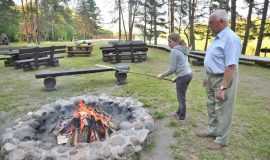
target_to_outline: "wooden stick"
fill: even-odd
[[[111,69],[115,69],[115,67],[106,66],[104,65],[96,64],[96,67],[107,68]]]
[[[129,71],[126,72],[136,74],[141,75],[142,75],[150,77],[157,78],[157,76],[148,74],[141,73]],[[121,69],[117,69],[114,67],[107,66],[98,64],[95,65],[98,67],[107,68],[116,70],[121,71]],[[168,81],[172,82],[176,82],[170,79],[166,78],[165,78],[164,77],[160,79]],[[123,71],[125,71],[124,69]]]

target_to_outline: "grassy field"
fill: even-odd
[[[99,43],[95,43],[91,57],[77,57],[60,59],[60,67],[42,67],[38,70],[34,71],[25,72],[21,69],[16,69],[9,67],[0,66],[0,121],[1,125],[0,130],[4,130],[15,118],[30,111],[33,111],[48,103],[51,103],[59,99],[67,99],[71,97],[87,94],[96,94],[94,95],[106,94],[114,96],[121,96],[130,97],[141,100],[156,119],[156,123],[167,118],[166,113],[176,110],[177,104],[175,89],[175,84],[165,81],[149,77],[141,76],[129,73],[127,80],[127,84],[119,86],[115,83],[116,79],[113,72],[108,72],[57,77],[57,91],[51,92],[45,92],[43,89],[43,79],[35,79],[34,74],[47,70],[51,70],[55,71],[88,68],[95,68],[95,64],[114,65],[107,63],[103,63],[101,59],[102,54],[98,47],[104,44]],[[170,138],[174,141],[168,146],[172,159],[224,159],[270,159],[270,143],[269,139],[270,133],[270,73],[269,68],[255,66],[239,65],[240,75],[236,107],[234,113],[234,117],[229,146],[221,151],[211,151],[207,150],[206,145],[213,139],[201,139],[195,136],[196,129],[202,129],[207,125],[206,96],[204,89],[201,85],[204,73],[203,67],[196,66],[192,66],[194,76],[187,93],[187,123],[182,126],[178,126],[169,120],[165,123],[172,130],[173,134]],[[129,65],[132,71],[156,75],[166,69],[168,64],[168,52],[155,49],[150,49],[148,53],[148,58],[146,62],[140,63],[122,63],[117,65]],[[154,151],[156,146],[154,141],[149,152]],[[45,45],[50,45],[53,43],[46,43]],[[60,45],[63,43],[58,43],[54,45]]]

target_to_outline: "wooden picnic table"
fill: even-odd
[[[131,62],[139,62],[146,61],[148,48],[145,42],[131,42],[129,43],[117,43],[111,46],[103,46],[99,48],[102,50],[103,58],[101,59],[105,62],[119,63],[123,60],[131,60]]]
[[[68,57],[71,57],[75,55],[75,54],[78,55],[82,54],[83,55],[87,56],[91,55],[92,47],[93,49],[92,45],[81,45],[79,46],[73,45],[71,46],[67,46],[68,53]]]

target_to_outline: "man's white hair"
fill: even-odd
[[[228,23],[229,21],[228,14],[225,10],[221,9],[217,9],[219,10],[215,10],[215,11],[211,13],[210,17],[213,16],[214,16],[218,19],[216,20],[223,20],[223,21]]]

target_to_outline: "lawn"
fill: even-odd
[[[229,146],[221,151],[210,151],[206,149],[207,143],[213,139],[201,139],[195,136],[196,129],[202,129],[207,125],[206,96],[204,89],[201,85],[204,73],[203,67],[199,66],[192,66],[194,76],[187,93],[187,123],[182,126],[178,126],[173,123],[166,113],[176,110],[177,104],[175,89],[175,85],[167,81],[154,79],[156,78],[142,76],[128,73],[127,84],[118,86],[115,82],[114,72],[107,72],[57,77],[57,91],[51,92],[45,92],[43,89],[43,79],[35,79],[35,74],[46,70],[51,70],[55,71],[88,68],[95,68],[95,64],[101,64],[113,66],[113,64],[103,63],[101,59],[102,54],[99,48],[103,43],[94,43],[94,49],[90,57],[78,57],[68,58],[60,59],[60,67],[40,67],[39,70],[25,72],[21,69],[15,69],[11,67],[4,67],[3,61],[0,67],[0,85],[1,89],[0,96],[0,133],[18,117],[23,114],[37,109],[46,104],[51,103],[59,99],[69,99],[70,97],[88,94],[100,95],[101,94],[130,97],[140,100],[156,119],[157,124],[165,121],[165,125],[160,126],[169,130],[173,133],[168,137],[173,141],[167,147],[170,152],[168,159],[229,159],[270,159],[270,143],[269,139],[270,133],[270,73],[269,68],[265,68],[257,66],[239,65],[240,77],[237,98],[236,107],[234,111],[234,117]],[[155,75],[165,70],[168,64],[168,52],[156,49],[150,49],[148,53],[148,58],[146,62],[140,63],[122,63],[116,65],[129,65],[132,71]],[[148,150],[148,154],[153,154],[159,149],[161,153],[159,144],[153,141]],[[54,45],[61,45],[67,43],[62,42]],[[52,43],[45,43],[44,45],[52,45]]]

